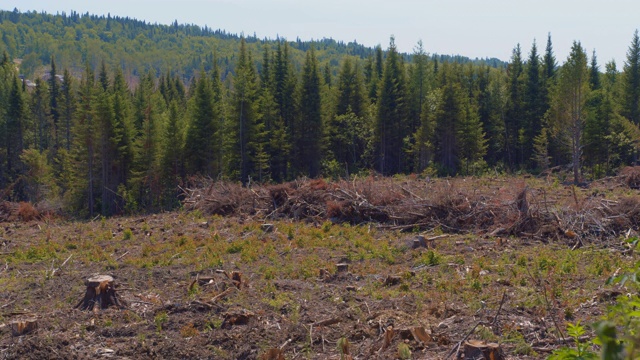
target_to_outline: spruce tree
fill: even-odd
[[[422,107],[421,116],[421,122],[414,136],[415,140],[414,152],[415,156],[415,167],[416,171],[420,172],[426,169],[433,163],[435,154],[435,127],[438,113],[441,109],[442,92],[441,89],[433,89],[426,97]]]
[[[466,174],[471,174],[471,166],[480,162],[486,154],[487,148],[487,142],[481,121],[476,108],[471,99],[466,99],[462,116],[457,127],[457,138],[456,142],[458,146],[458,150],[460,159],[464,164]]]
[[[240,52],[235,72],[236,73],[231,100],[231,107],[228,122],[225,131],[226,150],[225,154],[226,171],[228,176],[235,180],[240,180],[245,187],[252,179],[260,181],[260,177],[267,171],[264,159],[264,127],[260,120],[258,109],[258,86],[256,73],[251,56],[246,45],[246,40],[242,37],[240,47]]]
[[[405,78],[400,57],[397,50],[392,36],[378,93],[377,116],[375,122],[374,139],[376,151],[376,170],[385,175],[390,175],[402,172],[405,168],[405,162],[406,158],[403,152],[404,138],[409,136],[409,132],[406,99],[406,89]]]
[[[75,144],[72,148],[73,154],[73,177],[74,186],[70,187],[67,199],[69,206],[81,215],[87,215],[92,218],[94,216],[95,206],[96,187],[97,141],[96,133],[97,129],[95,118],[96,114],[94,105],[96,92],[94,74],[87,62],[77,95],[78,102],[73,129],[73,139]]]
[[[167,119],[163,127],[163,131],[161,151],[161,171],[163,192],[162,203],[163,209],[170,210],[179,205],[178,197],[177,193],[182,171],[183,157],[183,141],[181,123],[182,125],[182,114],[178,105],[178,100],[174,99],[169,104]]]
[[[589,82],[589,73],[586,54],[580,43],[574,41],[570,54],[560,71],[558,82],[554,95],[551,113],[555,134],[562,140],[569,149],[573,171],[574,181],[577,185],[580,180],[583,145],[583,136],[588,110],[586,104],[590,93]]]
[[[48,115],[48,91],[46,83],[41,78],[37,78],[35,82],[36,86],[31,98],[31,110],[33,122],[34,146],[37,150],[42,151],[50,149],[52,134],[52,128],[50,118]]]
[[[540,76],[541,72],[540,60],[538,54],[536,44],[534,40],[526,66],[526,74],[524,94],[524,103],[525,119],[523,125],[524,133],[523,152],[522,157],[525,165],[534,165],[530,163],[534,153],[534,140],[540,133],[542,126],[542,119],[546,111],[545,99],[546,93],[542,90],[543,84]]]
[[[627,55],[623,70],[624,76],[622,116],[624,116],[636,125],[640,125],[640,38],[637,30],[636,30],[633,37],[632,42],[627,52]]]
[[[112,169],[115,161],[116,153],[115,148],[111,140],[115,136],[113,125],[113,107],[110,94],[104,87],[104,81],[108,82],[106,69],[103,65],[100,74],[101,81],[96,94],[95,103],[95,114],[96,128],[99,139],[98,155],[101,166],[100,177],[100,181],[97,189],[101,199],[101,214],[104,216],[110,216],[114,214],[115,210],[115,199],[117,187],[115,187],[114,176]]]
[[[27,107],[23,92],[16,75],[14,76],[9,94],[6,114],[5,133],[5,137],[4,141],[6,150],[6,168],[5,170],[10,181],[15,181],[22,171],[22,165],[20,159],[20,155],[25,147],[24,140],[25,129],[27,117]]]
[[[367,127],[364,122],[366,103],[364,96],[364,86],[363,79],[360,73],[357,61],[348,56],[343,60],[338,79],[336,90],[336,103],[334,113],[327,128],[329,148],[334,160],[341,166],[345,166],[348,173],[353,173],[361,166],[366,144],[365,132]]]
[[[73,120],[75,113],[76,103],[75,90],[73,80],[73,78],[67,68],[65,69],[63,75],[63,81],[60,94],[61,100],[59,105],[61,121],[62,121],[64,129],[64,146],[67,151],[70,151],[72,141],[71,134]]]
[[[299,97],[299,119],[295,126],[296,130],[293,141],[295,151],[294,154],[293,164],[298,173],[314,178],[320,176],[321,164],[321,143],[323,131],[321,107],[321,97],[320,92],[321,83],[317,60],[313,46],[307,52],[302,72],[302,76]]]
[[[593,51],[590,66],[589,82],[592,90],[599,90],[601,86],[599,67],[597,61],[596,53],[594,49]]]
[[[274,90],[273,95],[278,107],[279,116],[281,117],[287,143],[292,143],[293,135],[296,130],[294,127],[294,123],[296,115],[295,93],[296,85],[296,78],[290,58],[288,43],[285,41],[283,46],[281,42],[278,42],[275,57],[273,78],[274,86]],[[288,161],[284,170],[284,176],[287,180],[292,177]]]
[[[505,122],[505,134],[507,162],[512,169],[520,166],[524,160],[523,143],[521,135],[525,127],[524,124],[525,117],[524,104],[524,84],[523,79],[524,67],[519,43],[513,50],[511,61],[507,67],[508,83],[508,99],[506,107]]]
[[[52,125],[53,135],[52,133],[53,141],[53,148],[55,152],[60,147],[59,130],[60,111],[59,107],[60,91],[60,87],[58,83],[57,73],[55,61],[53,54],[51,57],[51,65],[49,83],[49,109]]]
[[[214,173],[216,160],[217,148],[220,144],[214,142],[216,138],[220,125],[220,114],[216,114],[216,110],[214,103],[213,93],[207,75],[202,71],[196,83],[193,95],[190,101],[190,117],[186,134],[185,145],[185,165],[187,174],[198,174],[215,177],[219,174]]]
[[[379,90],[379,84],[383,76],[384,69],[384,65],[383,54],[381,46],[377,45],[375,49],[375,53],[372,66],[372,75],[368,84],[369,93],[368,94],[371,102],[376,102],[378,98]]]
[[[449,80],[442,90],[442,99],[439,104],[440,106],[435,117],[435,135],[434,142],[436,154],[436,161],[440,167],[443,175],[454,175],[457,173],[459,164],[459,155],[460,148],[458,144],[460,127],[462,120],[465,116],[465,112],[461,95],[461,90],[458,84]]]

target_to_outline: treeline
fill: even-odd
[[[150,23],[132,18],[107,15],[80,14],[74,11],[54,15],[32,11],[22,13],[15,9],[11,11],[0,11],[0,54],[5,51],[14,59],[21,59],[21,73],[29,78],[42,76],[44,66],[48,67],[51,57],[55,56],[58,67],[68,69],[71,74],[80,77],[86,62],[93,68],[98,68],[104,61],[109,68],[121,68],[128,83],[137,84],[138,79],[149,71],[155,71],[157,77],[168,68],[187,83],[203,66],[206,71],[212,71],[214,53],[223,79],[234,72],[240,40],[239,35],[196,25],[174,23],[167,25]],[[296,69],[300,69],[304,61],[305,52],[314,46],[319,62],[328,64],[335,76],[342,58],[347,55],[366,58],[374,53],[374,49],[355,42],[346,43],[330,39],[311,41],[289,41],[291,59]],[[250,51],[261,54],[263,45],[272,46],[280,40],[259,39],[255,34],[244,38]],[[484,61],[493,66],[504,66],[503,62],[496,59],[474,60],[461,56],[438,55],[439,61],[458,62],[463,63]],[[407,60],[412,55],[406,53]]]
[[[244,38],[240,39],[232,72],[222,77],[223,61],[215,57],[186,83],[180,75],[168,68],[158,76],[153,68],[141,75],[139,84],[131,89],[121,66],[111,67],[104,62],[94,68],[88,60],[78,79],[67,68],[61,71],[52,55],[47,76],[36,79],[32,87],[20,78],[12,58],[6,53],[0,60],[0,184],[3,199],[32,202],[83,217],[168,209],[178,206],[179,188],[195,175],[241,182],[277,183],[301,177],[346,177],[373,170],[385,176],[414,173],[433,176],[517,171],[538,172],[557,167],[572,168],[574,181],[604,176],[636,160],[640,114],[640,40],[635,32],[622,71],[611,61],[600,71],[595,53],[589,58],[579,42],[574,43],[569,56],[560,67],[556,61],[550,36],[543,52],[539,53],[535,41],[526,56],[517,45],[506,69],[479,63],[451,63],[427,54],[419,43],[409,61],[396,50],[393,37],[386,52],[378,47],[370,57],[344,56],[334,76],[329,63],[320,64],[314,46],[310,46],[300,67],[295,65],[290,44],[284,41],[262,46],[260,54],[251,50]]]

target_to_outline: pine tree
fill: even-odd
[[[377,114],[374,135],[377,161],[376,168],[382,175],[390,175],[398,173],[404,170],[405,158],[403,151],[404,139],[409,136],[407,120],[406,91],[405,79],[400,57],[395,46],[394,38],[392,36],[378,93]]]

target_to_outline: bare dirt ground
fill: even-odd
[[[352,183],[352,188],[307,184],[305,195],[336,192],[341,198],[296,198],[291,184],[284,194],[272,189],[255,189],[252,209],[226,208],[224,216],[209,210],[218,193],[243,190],[192,190],[187,200],[190,211],[79,222],[48,218],[25,221],[6,203],[0,230],[0,359],[82,359],[86,358],[171,359],[373,359],[454,359],[460,340],[471,339],[498,344],[507,359],[540,359],[564,344],[566,322],[587,324],[599,319],[623,289],[603,285],[608,277],[633,263],[633,256],[623,239],[637,233],[635,191],[616,179],[583,189],[542,182],[528,185],[529,195],[523,205],[521,196],[525,179],[484,180],[446,188],[443,182],[428,188],[422,179],[399,182],[401,191],[384,182],[386,209]],[[74,308],[85,296],[85,280],[96,273],[114,276],[117,294],[126,308],[84,311]],[[16,322],[29,318],[37,320],[37,329],[22,335],[14,334]],[[467,202],[446,202],[442,195],[463,196]],[[255,200],[270,195],[274,209]],[[299,216],[283,216],[286,205]],[[476,220],[464,220],[465,214],[474,214]]]

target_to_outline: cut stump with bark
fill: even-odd
[[[32,332],[38,328],[37,319],[35,318],[27,318],[29,319],[24,319],[16,321],[11,322],[10,326],[13,336],[21,336]]]
[[[493,343],[486,343],[481,341],[475,340],[469,340],[464,343],[463,350],[459,359],[468,360],[486,359],[487,360],[504,360],[505,358],[504,354],[499,344]]]
[[[115,287],[115,283],[113,277],[108,275],[96,275],[88,278],[85,282],[86,290],[84,298],[73,308],[80,308],[80,310],[89,310],[106,309],[112,306],[114,306],[120,309],[124,308],[118,298]]]

